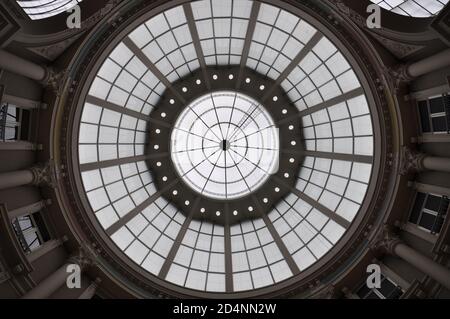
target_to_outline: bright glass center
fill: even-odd
[[[195,191],[205,196],[216,199],[232,199],[245,196],[259,188],[273,174],[278,170],[279,156],[279,132],[271,116],[263,106],[250,97],[243,94],[229,91],[220,91],[200,97],[185,108],[178,117],[171,135],[171,157],[178,174]]]

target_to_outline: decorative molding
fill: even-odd
[[[51,161],[48,162],[39,164],[30,168],[31,171],[33,175],[33,179],[32,184],[36,186],[47,186],[54,187],[56,184],[56,178],[54,165],[55,164]]]
[[[403,146],[401,152],[400,165],[400,169],[399,173],[402,175],[407,175],[411,173],[416,173],[421,171],[424,169],[423,164],[423,160],[426,156],[426,154],[418,152],[419,151],[414,150],[407,146]]]

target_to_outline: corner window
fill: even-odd
[[[21,216],[17,218],[12,221],[13,228],[20,243],[24,252],[29,253],[39,248],[42,244],[50,239],[49,233],[40,213],[38,212],[33,214]]]
[[[29,127],[30,119],[30,111],[21,109],[13,105],[6,103],[0,104],[0,142],[4,142],[22,140],[27,140],[28,138]]]
[[[444,196],[440,196],[418,192],[416,196],[415,202],[412,211],[410,215],[409,222],[416,224],[422,229],[433,234],[439,233],[441,229],[448,211],[449,205],[449,201],[448,197]]]
[[[24,0],[20,1],[17,1],[18,4],[32,20],[38,20],[48,18],[57,15],[70,9],[82,1],[83,0]]]
[[[447,93],[443,95],[429,98],[425,100],[418,101],[419,114],[422,132],[425,133],[446,134],[450,133],[450,97]]]

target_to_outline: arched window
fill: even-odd
[[[83,0],[21,0],[23,1],[16,1],[25,12],[32,20],[38,20],[48,18],[59,14],[73,7]]]
[[[377,4],[383,8],[397,14],[414,17],[422,17],[424,18],[436,15],[445,7],[449,0],[369,0],[372,2]]]

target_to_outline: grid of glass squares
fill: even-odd
[[[144,161],[112,166],[105,168],[82,172],[82,178],[87,197],[94,212],[101,225],[106,229],[116,222],[135,208],[156,192],[156,188],[151,175],[145,162]]]
[[[127,48],[125,44],[120,43],[104,62],[92,84],[89,95],[114,104],[146,115],[150,114],[154,107],[158,102],[162,93],[166,88],[153,73]]]
[[[409,16],[414,17],[428,17],[436,15],[441,11],[448,2],[448,0],[372,0],[370,1],[377,4],[381,7],[385,9],[401,15]]]
[[[308,204],[293,194],[291,194],[281,201],[269,214],[269,218],[301,271],[306,269],[328,252],[341,237],[346,230],[317,209]]]
[[[149,272],[157,276],[159,273],[171,249],[185,219],[184,215],[164,199],[160,197],[110,237],[120,249],[133,261]]]
[[[234,291],[245,291],[267,286],[285,280],[293,275],[278,247],[268,229],[263,219],[260,218],[239,223],[230,228],[231,240],[233,283]]]
[[[306,157],[299,174],[296,186],[296,188],[308,196],[342,217],[351,222],[357,214],[366,194],[372,171],[372,165],[370,164],[332,159]]]
[[[78,142],[79,158],[80,164],[144,155],[145,148],[148,138],[148,129],[147,122],[125,114],[116,112],[90,103],[86,103],[82,115]]]
[[[293,273],[279,247],[280,243],[274,239],[263,219],[250,220],[231,226],[231,274],[225,272],[225,237],[223,226],[192,220],[180,243],[175,242],[186,219],[178,209],[161,197],[144,207],[143,203],[157,192],[146,163],[133,157],[144,155],[151,125],[143,119],[154,110],[166,88],[158,77],[149,70],[147,65],[127,47],[126,42],[120,42],[105,60],[91,85],[81,118],[78,145],[80,164],[91,168],[81,173],[85,192],[96,217],[103,228],[109,230],[131,212],[134,217],[111,235],[111,239],[130,259],[152,274],[168,273],[162,279],[177,285],[198,291],[225,292],[226,276],[231,276],[234,292],[246,291],[272,285],[292,277]],[[347,60],[332,42],[305,21],[286,11],[265,3],[261,3],[246,65],[265,76],[276,80],[294,59],[300,61],[280,84],[300,111],[308,111],[302,117],[304,144],[310,153],[301,167],[296,187],[302,193],[351,223],[358,213],[366,194],[372,171],[372,164],[357,162],[358,156],[373,157],[373,128],[371,114],[359,80]],[[304,271],[327,253],[347,231],[327,215],[291,193],[274,207],[267,216],[301,272]],[[173,82],[200,67],[183,7],[179,6],[157,15],[135,29],[128,37],[169,82]],[[191,3],[195,23],[207,65],[235,65],[240,63],[253,2],[245,0],[205,0]],[[361,95],[325,107],[322,103],[346,93],[361,90]],[[259,128],[263,127],[264,113],[258,111],[252,118]],[[332,159],[334,154],[344,154],[355,157],[353,161]],[[175,257],[168,265],[166,260],[171,250]],[[129,163],[119,164],[113,160],[126,158]],[[92,169],[100,161],[102,168]],[[110,166],[104,167],[107,160],[112,160]],[[306,46],[313,48],[304,52]],[[215,146],[226,145],[219,142]]]
[[[72,8],[76,5],[82,2],[82,0],[24,0],[20,1],[16,1],[19,5],[32,20],[38,20],[47,18],[55,16],[68,10]]]
[[[244,0],[203,0],[201,1],[196,1],[191,4],[198,33],[206,64],[209,65],[236,65],[240,64],[242,52],[244,47],[244,41],[246,36],[252,5],[252,1]]]
[[[225,266],[224,243],[224,230],[223,226],[215,225],[209,222],[192,220],[182,240],[179,248],[172,264],[166,277],[169,282],[192,289],[215,292],[225,292]]]

